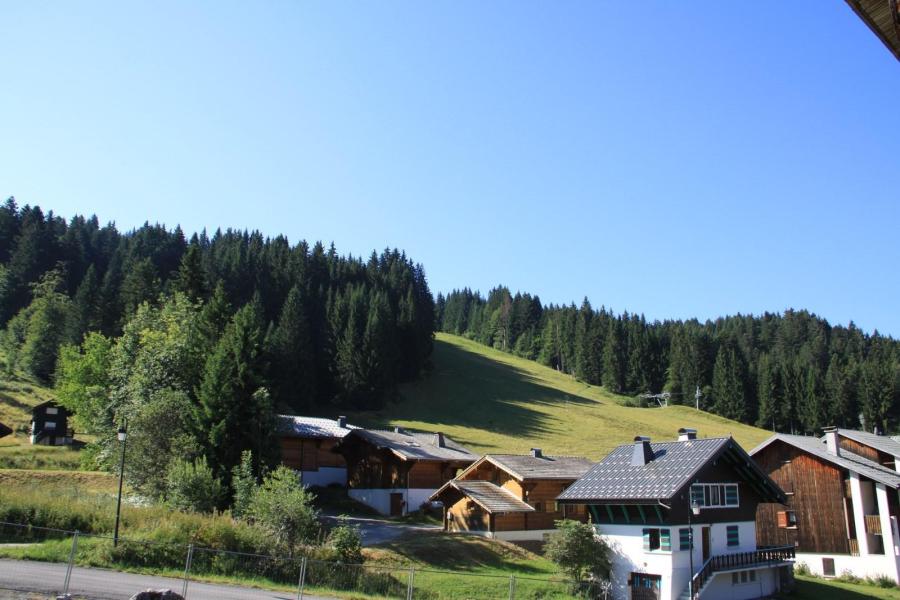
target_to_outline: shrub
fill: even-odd
[[[794,572],[796,575],[807,576],[811,576],[811,571],[808,565],[804,562],[797,562],[794,566]]]
[[[232,476],[232,487],[233,493],[232,514],[237,518],[243,518],[249,511],[253,496],[257,488],[257,482],[253,472],[252,453],[250,450],[245,450],[241,455],[241,463],[233,469]]]
[[[876,586],[881,588],[890,589],[896,587],[896,583],[892,578],[885,575],[881,575],[868,580],[869,583]]]
[[[170,465],[167,475],[167,501],[175,509],[189,512],[212,513],[215,509],[222,496],[222,485],[214,476],[204,457],[192,462],[177,460]]]
[[[591,525],[572,520],[562,520],[554,522],[557,530],[551,534],[545,546],[545,555],[574,580],[581,581],[589,574],[598,577],[608,577],[610,568],[609,549],[605,542],[597,537]]]
[[[349,525],[342,519],[339,525],[333,528],[329,534],[327,541],[327,545],[334,553],[334,560],[349,564],[361,564],[363,561],[361,538],[358,526]]]
[[[254,494],[248,512],[254,522],[269,532],[276,542],[286,550],[292,558],[300,544],[314,539],[318,531],[318,512],[312,506],[313,496],[301,484],[296,474],[290,469],[282,465],[269,474]]]

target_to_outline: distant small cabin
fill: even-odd
[[[442,433],[415,433],[396,428],[392,431],[354,429],[334,449],[342,454],[347,463],[349,493],[350,497],[371,507],[382,514],[396,516],[415,511],[427,502],[435,491],[476,460],[477,456]]]
[[[2,438],[12,434],[13,430],[9,427],[2,423],[0,423],[0,438]]]
[[[31,444],[59,446],[72,444],[74,433],[69,429],[68,422],[69,413],[67,409],[52,401],[47,401],[35,406],[32,410],[31,433],[30,439]]]
[[[593,464],[588,459],[579,457],[546,456],[537,447],[527,455],[485,455],[437,491],[430,499],[442,502],[444,509],[444,531],[468,533],[511,541],[539,541],[555,529],[555,521],[566,518],[586,522],[588,513],[583,505],[559,505],[556,501],[557,496],[589,470]]]
[[[343,456],[333,451],[337,443],[357,427],[347,424],[346,417],[340,416],[336,419],[286,415],[277,415],[276,431],[283,464],[299,472],[303,485],[310,486],[347,485],[347,465]]]

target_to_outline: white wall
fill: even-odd
[[[890,555],[879,555],[857,556],[842,554],[827,554],[797,553],[795,565],[805,564],[811,572],[817,575],[824,575],[822,558],[832,558],[835,562],[835,576],[839,576],[846,571],[860,578],[873,578],[884,575],[890,577],[896,581],[896,562],[894,557]]]
[[[495,539],[510,541],[543,541],[545,536],[553,533],[556,529],[547,529],[545,530],[529,530],[507,531],[496,532],[491,536]]]
[[[611,580],[616,590],[614,597],[629,598],[627,584],[631,571],[662,576],[660,596],[663,600],[674,599],[686,588],[691,577],[689,552],[680,550],[680,528],[687,528],[687,523],[680,525],[672,525],[662,527],[670,529],[672,550],[667,552],[657,551],[645,552],[643,548],[643,529],[661,527],[654,524],[610,525],[596,525],[596,529],[612,550],[612,569]],[[711,556],[756,550],[755,521],[710,525],[710,550]],[[697,518],[701,523],[693,524],[694,536],[694,572],[699,571],[703,564],[702,553],[702,514]],[[739,546],[727,547],[727,525],[737,525],[739,529]]]
[[[321,467],[315,471],[301,471],[302,482],[304,486],[317,486],[326,487],[334,484],[346,486],[347,482],[347,469],[344,467]]]
[[[750,600],[763,597],[767,597],[775,593],[778,588],[778,568],[762,568],[756,570],[756,581],[752,582],[732,584],[732,571],[718,572],[709,582],[702,592],[702,599],[719,600]]]
[[[350,489],[348,493],[350,497],[369,506],[383,515],[390,515],[390,497],[393,492],[402,494],[405,501],[402,514],[417,511],[437,489],[412,489],[400,488],[398,489]]]

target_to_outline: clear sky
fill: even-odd
[[[335,242],[340,252],[367,255],[373,248],[400,247],[425,265],[434,292],[467,286],[485,291],[497,283],[538,294],[546,302],[591,301],[661,319],[807,308],[837,324],[853,320],[864,329],[900,335],[900,198],[898,192],[900,65],[842,0],[730,2],[561,2],[3,2],[0,8],[0,194],[62,214],[94,213],[126,230],[150,220],[192,231],[205,227],[257,228],[266,234]]]

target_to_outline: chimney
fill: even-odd
[[[840,448],[838,436],[838,427],[828,427],[823,429],[825,436],[826,445],[828,453],[836,456],[840,456]]]
[[[406,433],[404,429],[403,428],[399,426],[395,426],[393,429],[393,432],[399,434],[404,434]]]
[[[531,456],[535,458],[543,458],[542,452],[542,448],[531,448]]]
[[[689,441],[697,439],[697,430],[690,428],[680,428],[678,431],[679,436],[677,441]]]
[[[651,448],[649,437],[641,436],[636,436],[634,439],[634,445],[631,463],[632,466],[643,466],[653,460],[653,452]]]
[[[445,447],[445,442],[444,435],[441,431],[434,434],[434,440],[433,444],[438,447],[443,448]]]
[[[347,417],[345,416],[339,416],[337,419],[337,426],[340,428],[346,428],[346,423]]]

